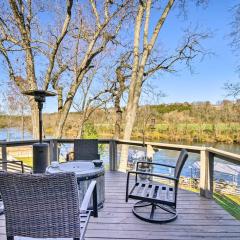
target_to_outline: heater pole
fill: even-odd
[[[42,102],[38,102],[39,116],[39,142],[42,143],[42,128],[43,128],[42,113],[43,103]]]
[[[35,101],[38,103],[39,117],[39,143],[37,143],[33,144],[33,173],[44,173],[49,164],[49,147],[48,143],[43,143],[42,140],[42,136],[43,122],[42,115],[43,103],[45,102],[45,98],[51,96],[55,96],[56,94],[54,93],[42,90],[29,90],[22,93],[29,96],[33,96]]]

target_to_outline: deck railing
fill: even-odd
[[[117,155],[118,149],[118,145],[123,145],[136,146],[147,147],[147,149],[156,148],[160,149],[175,150],[180,151],[183,147],[189,152],[196,153],[200,155],[200,195],[207,198],[211,198],[213,193],[213,188],[214,158],[216,157],[235,164],[240,165],[240,155],[210,147],[185,145],[173,144],[150,142],[145,142],[144,144],[140,141],[130,141],[110,139],[98,139],[100,144],[109,144],[109,162],[111,171],[116,171],[118,168],[118,159]],[[50,161],[58,161],[58,144],[73,144],[75,139],[47,139],[43,141],[49,143],[49,157]],[[21,141],[10,141],[12,142],[2,141],[0,142],[0,146],[2,150],[2,160],[5,161],[7,160],[7,148],[10,147],[25,146],[29,146],[37,142],[37,140],[25,140]]]

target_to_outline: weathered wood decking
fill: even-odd
[[[236,220],[212,200],[207,199],[199,196],[199,194],[181,190],[178,196],[178,211],[179,215],[177,220],[171,223],[161,225],[148,223],[142,221],[138,219],[132,214],[131,209],[133,201],[130,200],[128,204],[124,202],[125,192],[126,176],[124,173],[116,172],[106,172],[106,200],[103,208],[99,213],[99,218],[92,218],[87,231],[86,240],[112,240],[121,239],[130,240],[134,239],[143,240],[149,239],[154,240],[159,239],[182,239],[186,240],[191,239],[203,239],[207,240],[212,239],[240,239],[240,221]],[[0,218],[0,239],[5,240],[5,229],[3,215]]]
[[[125,195],[126,175],[119,172],[108,172],[106,175],[106,201],[104,207],[99,213],[99,218],[95,219],[93,217],[88,227],[87,236],[86,240],[90,240],[105,239],[109,240],[118,239],[132,239],[136,240],[155,239],[202,239],[240,239],[240,221],[236,220],[212,200],[207,199],[199,196],[199,194],[181,190],[178,196],[178,209],[179,215],[176,221],[166,224],[161,225],[148,223],[142,221],[138,219],[132,214],[131,209],[133,201],[130,200],[129,203],[125,203],[124,199]]]

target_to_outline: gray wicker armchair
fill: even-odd
[[[13,172],[11,171],[17,172],[24,173],[24,165],[22,161],[18,160],[10,161],[6,160],[2,161],[4,160],[0,161],[0,172],[10,171]],[[1,195],[0,196],[0,214],[1,216],[4,212],[4,208]]]
[[[3,199],[5,210],[7,240],[13,240],[15,236],[39,238],[72,238],[76,240],[83,240],[91,212],[87,210],[88,204],[93,193],[93,198],[94,206],[93,215],[97,218],[97,199],[96,182],[92,181],[80,207],[77,181],[74,173],[42,174],[36,174],[36,175],[1,172],[0,175],[0,190]]]

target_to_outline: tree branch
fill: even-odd
[[[94,0],[90,0],[90,1],[92,8],[94,14],[96,19],[96,24],[99,29],[101,26],[100,20],[96,5]]]
[[[12,81],[14,81],[21,91],[25,90],[22,84],[20,84],[15,75],[13,67],[7,52],[3,45],[2,46],[2,42],[0,42],[0,51],[2,55],[5,59],[7,63],[8,67],[9,76]]]
[[[174,72],[175,71],[172,67],[174,66],[174,64],[180,61],[185,61],[185,62],[189,67],[191,61],[200,54],[204,56],[204,55],[208,53],[203,49],[202,48],[200,44],[200,41],[207,38],[208,36],[207,34],[195,33],[188,35],[182,47],[177,48],[177,54],[171,56],[164,59],[159,63],[158,64],[152,63],[148,64],[151,65],[155,65],[148,70],[144,72],[144,77],[148,77],[150,75],[154,74],[157,70],[162,70],[170,72]]]
[[[45,80],[44,88],[46,91],[48,87],[51,80],[51,76],[55,62],[55,60],[57,53],[59,47],[67,32],[68,28],[71,18],[71,13],[73,4],[73,0],[67,0],[67,11],[65,19],[60,36],[57,38],[49,59],[49,65],[46,73]]]
[[[148,51],[149,53],[152,49],[155,43],[159,33],[164,23],[166,18],[167,18],[168,14],[170,11],[175,1],[176,0],[169,0],[168,3],[165,8],[160,18],[159,19],[157,24],[156,25],[150,41],[148,45]]]
[[[147,48],[148,44],[148,37],[149,27],[150,15],[152,0],[148,0],[146,4],[146,14],[145,18],[144,31],[144,48]]]

